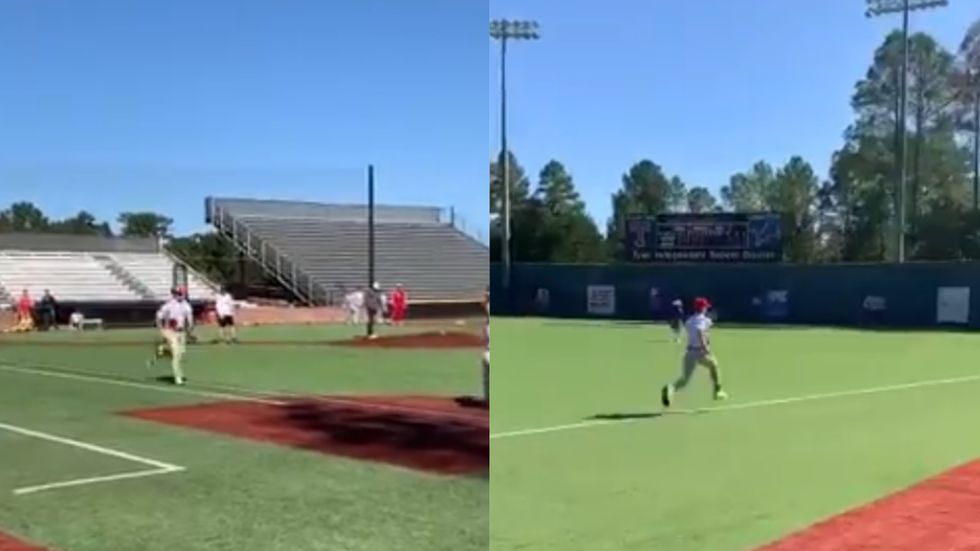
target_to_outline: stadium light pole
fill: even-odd
[[[909,60],[909,28],[910,12],[941,7],[948,5],[948,0],[866,0],[867,4],[866,16],[869,18],[898,13],[902,14],[902,29],[903,45],[900,93],[899,117],[896,126],[896,144],[898,148],[899,164],[897,188],[897,254],[899,263],[905,262],[906,252],[906,203],[907,181],[907,113]]]
[[[367,190],[368,248],[368,292],[374,292],[373,286],[375,279],[375,189],[374,166],[369,164],[367,176]],[[375,335],[375,325],[373,317],[369,313],[367,321],[367,337],[372,339]]]
[[[509,159],[507,141],[507,103],[506,70],[507,45],[509,41],[526,40],[539,40],[538,23],[534,21],[524,20],[511,20],[502,19],[490,21],[490,37],[500,43],[500,150],[501,154],[500,165],[503,194],[502,216],[503,232],[502,254],[503,268],[503,283],[504,289],[509,289],[510,285],[511,261],[511,188]]]

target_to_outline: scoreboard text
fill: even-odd
[[[630,260],[637,262],[774,262],[782,260],[782,244],[780,215],[771,213],[712,213],[708,214],[684,214],[632,215],[627,219],[626,244]]]

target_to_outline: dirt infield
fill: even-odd
[[[764,551],[980,551],[980,460],[952,470],[871,504],[832,518],[758,550]]]
[[[46,549],[28,544],[4,533],[0,531],[0,551],[48,551]]]
[[[471,475],[485,473],[489,466],[489,417],[486,409],[465,407],[453,399],[421,396],[389,396],[385,397],[364,397],[284,399],[282,405],[235,401],[125,412],[129,416],[141,419],[361,460],[378,462],[443,475]]]
[[[482,348],[484,344],[482,337],[477,334],[453,331],[438,331],[413,334],[384,336],[373,339],[364,337],[343,341],[337,341],[333,343],[337,345],[359,347],[429,349]]]

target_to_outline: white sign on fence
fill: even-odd
[[[948,323],[965,324],[969,323],[970,297],[970,287],[940,287],[937,291],[937,323]]]
[[[587,313],[594,315],[613,316],[616,312],[616,293],[615,286],[607,285],[591,285],[587,287]]]

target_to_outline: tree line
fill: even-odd
[[[897,183],[901,132],[906,132],[908,177],[905,196],[907,257],[918,260],[980,260],[980,218],[974,197],[980,142],[980,19],[971,25],[956,53],[945,48],[927,33],[911,35],[906,128],[901,128],[899,113],[903,42],[901,31],[891,32],[876,50],[865,76],[856,83],[850,102],[855,120],[845,129],[843,145],[832,153],[829,174],[822,178],[805,158],[796,155],[776,167],[763,159],[731,177],[716,196],[706,187],[692,185],[648,158],[637,161],[623,174],[619,188],[610,197],[612,213],[603,231],[588,214],[567,166],[551,159],[539,172],[534,186],[513,152],[503,152],[490,166],[491,260],[501,258],[504,154],[508,155],[512,233],[512,260],[530,262],[593,262],[624,261],[625,220],[631,214],[777,211],[782,215],[785,259],[800,263],[890,260],[896,258],[899,198]]]

